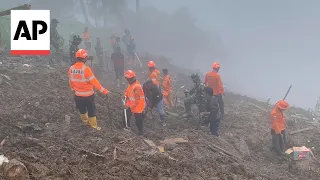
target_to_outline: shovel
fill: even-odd
[[[137,57],[137,59],[139,62],[141,68],[142,68],[142,64],[137,54],[135,53],[137,52],[134,52],[136,57]]]
[[[125,108],[124,110],[125,124],[126,128],[125,126],[125,130],[129,130],[127,118],[127,113]],[[126,96],[123,100],[122,98],[123,105],[125,105],[126,101]]]

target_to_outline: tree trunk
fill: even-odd
[[[83,15],[84,15],[85,20],[85,24],[87,25],[91,25],[89,20],[88,15],[86,11],[86,8],[83,0],[80,0],[80,3]]]
[[[102,8],[104,9],[103,14],[103,27],[106,28],[107,26],[108,11],[107,10],[107,2],[104,0],[102,2]]]

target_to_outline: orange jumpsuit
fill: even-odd
[[[156,84],[158,87],[160,84],[160,71],[156,69],[154,70],[151,72],[150,71],[149,78],[149,79],[153,81],[155,85]]]
[[[171,77],[168,75],[166,75],[163,80],[162,86],[163,90],[164,103],[164,104],[168,105],[172,107],[173,106],[172,97],[172,88]]]
[[[276,107],[271,111],[270,117],[271,125],[272,144],[272,149],[276,151],[279,154],[283,153],[286,149],[286,134],[285,136],[286,123],[283,112],[278,109],[280,108]]]
[[[210,87],[213,89],[213,94],[215,95],[224,94],[224,89],[222,81],[220,75],[215,71],[210,71],[212,72],[208,72],[205,77],[204,82],[205,86]]]
[[[127,98],[126,105],[130,108],[126,110],[127,118],[128,121],[127,122],[130,127],[130,119],[132,115],[132,113],[135,117],[136,125],[140,135],[142,135],[143,131],[143,121],[145,117],[144,111],[146,103],[144,93],[141,84],[137,81],[131,84],[129,84],[129,85],[125,92],[126,100]]]

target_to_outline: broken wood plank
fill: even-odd
[[[170,111],[165,111],[167,114],[172,116],[179,117],[179,114],[178,113],[168,112]]]
[[[165,141],[160,141],[161,144],[172,143],[178,143],[176,144],[182,143],[186,143],[189,141],[182,138],[170,138],[168,139],[163,140]]]
[[[302,132],[308,131],[314,129],[314,127],[308,127],[306,128],[305,128],[293,131],[289,132],[290,135]]]
[[[250,101],[250,105],[251,105],[257,108],[262,111],[267,113],[268,111],[268,110],[257,105],[251,102]]]
[[[153,148],[157,148],[156,144],[152,141],[148,139],[143,139],[146,144]]]
[[[129,141],[135,138],[128,138],[130,139],[126,139],[124,140],[119,142],[118,144],[124,144]]]
[[[6,141],[6,139],[3,139],[0,144],[0,149],[2,149]]]
[[[113,160],[116,160],[117,158],[117,150],[116,152],[117,148],[114,148],[113,155]]]
[[[234,155],[231,153],[227,151],[216,145],[212,144],[207,146],[210,147],[208,148],[214,151],[217,151],[218,150],[222,152],[227,155],[232,156],[230,157],[234,157],[238,159],[242,159],[241,158],[235,155]]]

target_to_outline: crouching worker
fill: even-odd
[[[166,126],[164,119],[165,113],[163,107],[163,96],[161,92],[161,89],[151,80],[147,80],[143,85],[143,90],[146,97],[147,106],[152,110],[155,107],[157,111],[159,114],[160,119],[163,126]]]
[[[87,62],[88,55],[85,49],[79,49],[75,55],[77,60],[74,65],[71,66],[68,71],[70,88],[73,92],[75,96],[74,97],[77,109],[79,110],[81,119],[84,123],[89,124],[93,128],[97,130],[101,129],[97,124],[95,110],[94,93],[93,86],[103,94],[106,95],[110,92],[101,85],[94,75],[90,68],[84,64]]]
[[[285,152],[286,148],[285,146],[286,142],[286,138],[285,134],[286,124],[285,118],[283,112],[283,111],[288,109],[289,107],[289,105],[286,101],[282,100],[281,100],[276,103],[276,107],[271,111],[271,115],[270,117],[271,121],[271,125],[272,145],[272,150],[276,152],[279,155],[283,154]]]
[[[136,76],[134,72],[131,70],[127,70],[124,75],[129,84],[128,87],[125,92],[126,102],[124,107],[126,110],[127,116],[128,126],[130,126],[130,119],[133,113],[134,117],[135,115],[135,120],[137,128],[139,132],[139,136],[143,134],[143,123],[145,116],[144,112],[145,106],[145,99],[143,90],[141,84],[136,80]]]
[[[204,90],[205,108],[205,112],[200,113],[201,116],[206,115],[208,115],[208,117],[207,121],[209,121],[211,134],[215,136],[219,136],[220,118],[221,115],[220,114],[219,102],[217,97],[213,95],[213,91],[212,88],[208,87],[205,87]]]

